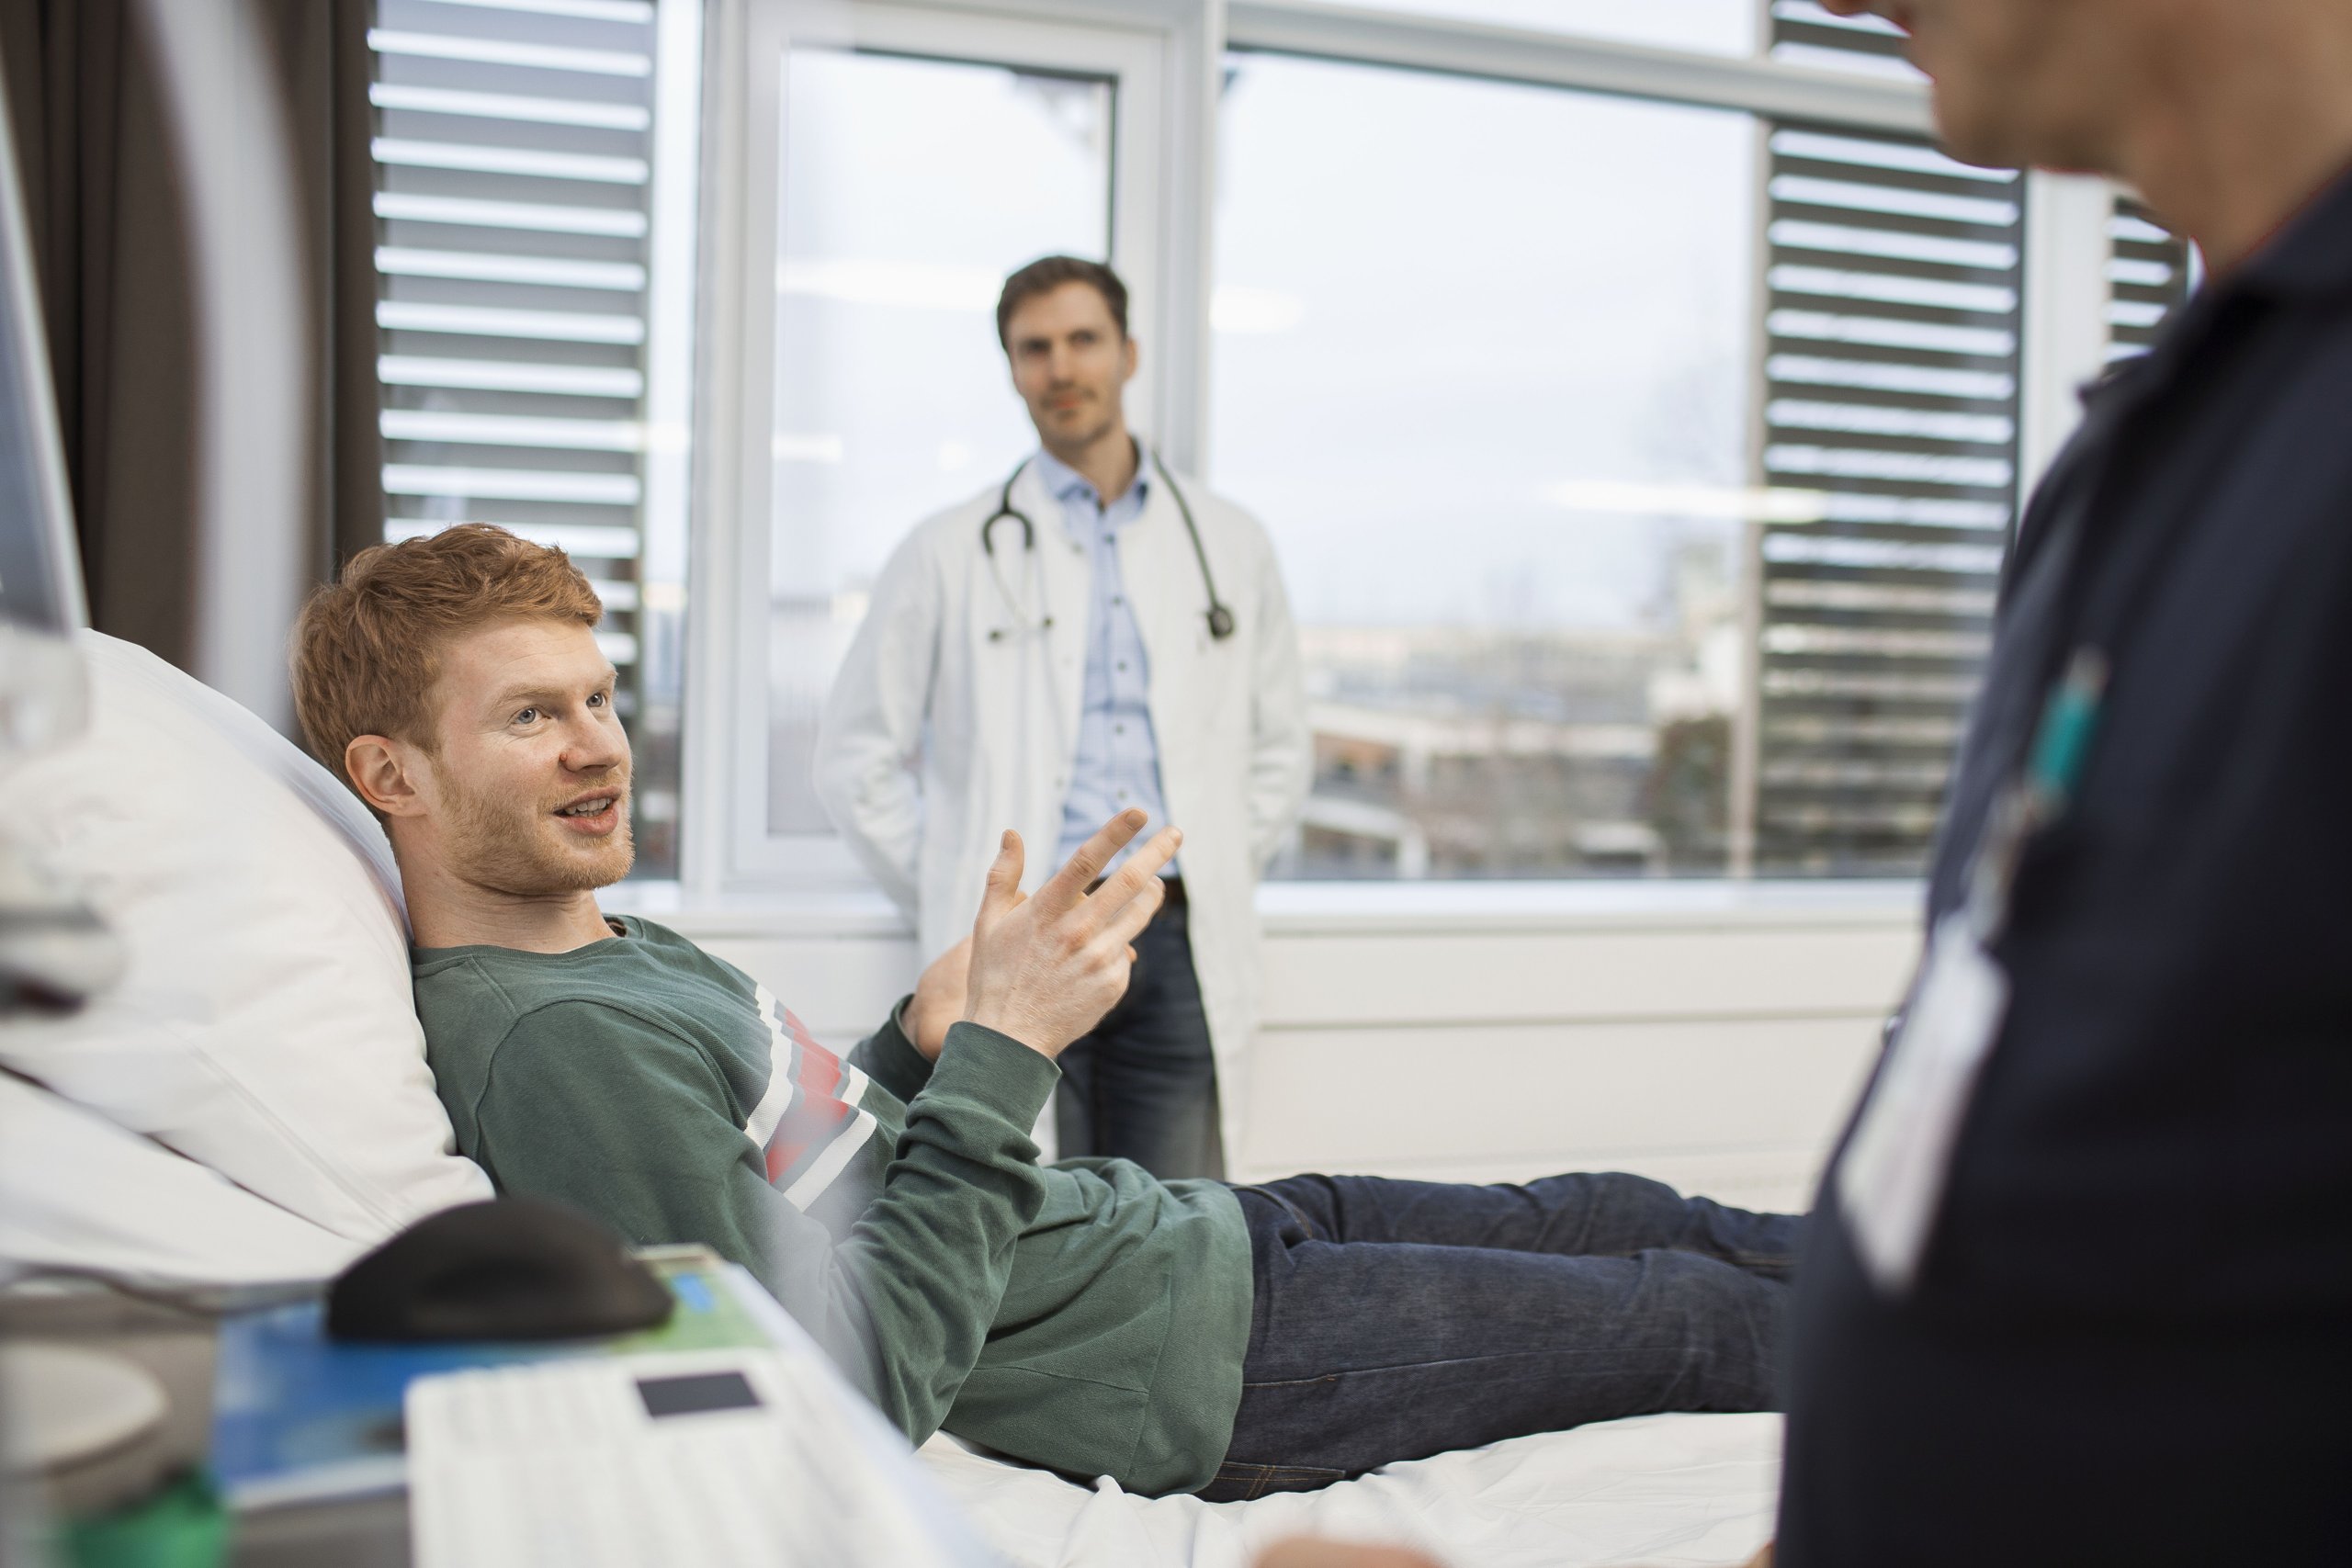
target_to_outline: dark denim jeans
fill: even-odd
[[[1130,1159],[1163,1179],[1195,1177],[1222,1178],[1224,1167],[1216,1066],[1189,941],[1188,907],[1173,896],[1134,944],[1137,955],[1126,993],[1091,1032],[1069,1046],[1057,1060],[1063,1078],[1055,1101],[1058,1155]]]
[[[1604,1419],[1666,1411],[1747,1411],[1774,1408],[1778,1357],[1803,1219],[1736,1211],[1633,1175],[1555,1176],[1524,1185],[1475,1186],[1306,1175],[1237,1190],[1252,1235],[1255,1301],[1238,1416],[1225,1463],[1202,1496],[1214,1502],[1319,1487],[1387,1463]]]

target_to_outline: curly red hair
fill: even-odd
[[[406,740],[431,751],[435,744],[433,694],[440,674],[440,653],[450,638],[494,621],[545,618],[596,626],[604,607],[586,578],[560,548],[535,544],[491,524],[459,524],[429,536],[366,548],[352,558],[335,582],[318,588],[305,604],[294,632],[290,665],[298,716],[311,751],[349,784],[344,755],[352,739],[373,734]]]

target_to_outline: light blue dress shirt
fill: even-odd
[[[1117,547],[1118,531],[1142,515],[1149,493],[1148,461],[1139,462],[1135,479],[1125,492],[1103,507],[1091,480],[1043,450],[1035,458],[1040,480],[1061,507],[1066,528],[1090,558],[1091,583],[1086,665],[1075,756],[1056,863],[1065,861],[1114,814],[1138,806],[1150,815],[1144,837],[1166,826],[1156,740],[1148,704],[1149,670],[1146,649],[1124,583]]]

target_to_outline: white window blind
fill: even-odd
[[[1771,33],[1769,49],[1770,57],[1793,64],[1917,81],[1921,75],[1904,57],[1902,33],[1894,25],[1871,14],[1845,16],[1831,12],[1815,0],[1770,0]]]
[[[2108,311],[2110,362],[2135,356],[2148,351],[2172,311],[2187,299],[2193,286],[2193,263],[2187,242],[2163,226],[2138,198],[2119,194],[2109,227],[2111,255],[2109,266],[2109,302]]]
[[[1783,122],[1770,130],[1767,290],[1761,445],[1763,482],[1786,502],[1757,532],[1758,657],[1753,865],[1758,874],[1905,875],[1918,873],[1933,834],[1962,714],[1982,672],[2005,534],[2017,501],[2023,191],[2017,174],[1964,167],[1919,141]],[[1815,7],[1782,4],[1774,7],[1775,43],[1891,58],[1892,40],[1880,29],[1831,25]]]
[[[458,521],[489,521],[566,550],[594,582],[607,610],[598,639],[624,676],[618,705],[639,747],[640,873],[670,874],[675,804],[675,694],[649,667],[647,595],[647,355],[656,96],[657,7],[647,0],[379,0],[372,31],[378,344],[388,538],[414,536]]]

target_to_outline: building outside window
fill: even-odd
[[[1748,480],[1749,353],[1757,276],[1753,119],[1744,114],[1253,52],[1229,61],[1223,106],[1209,477],[1268,525],[1305,639],[1317,776],[1299,840],[1280,869],[1295,876],[1497,877],[1726,871],[1729,720],[1741,700],[1739,579],[1744,520],[1771,503]]]

